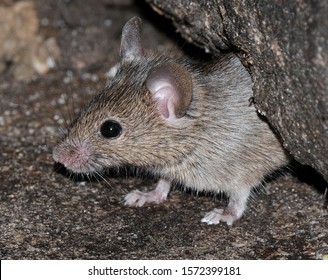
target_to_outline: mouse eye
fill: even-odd
[[[102,136],[106,138],[113,138],[117,137],[121,134],[122,130],[122,128],[120,124],[116,121],[112,120],[106,120],[101,126],[100,131]]]

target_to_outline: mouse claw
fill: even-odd
[[[144,204],[149,203],[153,203],[158,204],[165,200],[167,196],[163,196],[155,190],[148,192],[143,192],[135,190],[136,191],[131,192],[125,196],[124,200],[124,204],[129,206],[133,206],[142,207]]]
[[[205,215],[201,221],[202,222],[206,223],[209,225],[218,224],[222,221],[227,223],[227,225],[231,226],[234,221],[238,219],[234,214],[229,212],[224,209],[219,209],[215,208],[210,212]]]
[[[144,205],[146,203],[153,203],[158,204],[164,201],[167,197],[170,190],[171,184],[171,182],[163,179],[160,179],[155,189],[149,192],[143,192],[136,190],[131,192],[125,196],[124,200],[124,204],[130,206],[135,206],[140,207]]]

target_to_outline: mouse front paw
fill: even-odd
[[[215,208],[210,212],[205,215],[201,221],[202,222],[206,223],[209,225],[215,224],[219,224],[221,222],[226,222],[229,226],[233,224],[233,222],[240,218],[240,216],[235,213],[234,212],[227,209],[219,209]]]
[[[125,196],[124,200],[124,204],[130,206],[135,206],[140,207],[144,205],[146,203],[153,203],[158,204],[164,201],[167,197],[170,190],[171,184],[171,182],[163,179],[161,179],[154,190],[149,192],[143,192],[136,190],[131,192]]]
[[[143,192],[136,190],[135,190],[126,195],[124,199],[124,204],[130,206],[135,206],[140,207],[147,203],[153,203],[158,204],[165,200],[167,196],[164,196],[160,193],[156,192],[156,190],[155,190],[148,192]]]

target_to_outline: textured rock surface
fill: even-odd
[[[311,1],[306,0],[296,1],[276,1],[272,0],[260,1],[215,0],[203,1],[190,0],[174,1],[147,0],[157,12],[171,18],[178,31],[189,41],[214,54],[218,54],[222,51],[231,50],[237,52],[251,72],[254,83],[254,93],[256,105],[261,114],[265,115],[273,126],[277,129],[282,137],[285,146],[297,160],[304,164],[309,164],[321,172],[328,182],[328,16],[328,2],[319,0]]]
[[[171,26],[145,6],[137,7],[125,1],[123,7],[121,1],[61,1],[45,0],[36,1],[39,21],[43,23],[39,32],[45,38],[55,37],[61,51],[61,59],[52,71],[29,82],[18,81],[8,70],[0,76],[0,214],[0,259],[321,259],[328,254],[328,222],[327,205],[323,193],[326,187],[323,181],[310,170],[301,169],[296,176],[289,174],[269,183],[263,192],[259,192],[250,203],[250,207],[243,218],[231,227],[225,225],[211,226],[200,223],[202,216],[220,202],[210,196],[198,196],[174,190],[165,204],[140,208],[132,208],[123,206],[123,196],[133,189],[154,188],[154,182],[149,180],[109,177],[99,182],[75,182],[55,171],[51,154],[54,146],[59,139],[60,128],[65,129],[65,120],[69,121],[84,103],[100,90],[107,83],[105,74],[118,60],[118,49],[121,29],[125,21],[135,15],[143,17],[143,37],[145,46],[162,51],[171,48],[176,52],[178,39],[166,30]],[[90,30],[97,30],[97,38]],[[164,26],[164,29],[157,29],[153,26]]]
[[[11,72],[17,80],[30,80],[37,74],[46,74],[49,70],[55,66],[55,63],[60,54],[60,51],[54,38],[45,39],[38,33],[39,29],[39,20],[36,12],[34,2],[22,1],[9,6],[4,6],[0,5],[0,73]]]

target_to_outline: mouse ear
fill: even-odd
[[[191,76],[187,70],[178,64],[166,64],[153,68],[147,78],[146,82],[146,86],[151,93],[153,98],[156,102],[157,108],[162,116],[166,119],[173,120],[180,118],[184,116],[191,102],[193,89]]]
[[[123,62],[128,61],[128,62],[140,57],[143,56],[143,50],[140,37],[140,31],[141,19],[138,17],[134,17],[128,21],[124,26],[122,31],[121,44],[120,53],[121,61]]]

